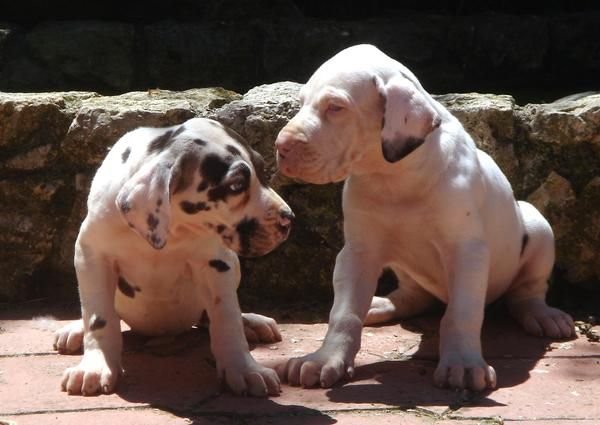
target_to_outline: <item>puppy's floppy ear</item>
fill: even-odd
[[[419,90],[405,77],[399,75],[392,78],[385,84],[377,76],[373,79],[378,89],[384,106],[381,138],[383,155],[388,162],[394,163],[405,157],[425,142],[425,138],[441,124],[441,120],[438,114],[431,104]]]
[[[121,188],[116,198],[116,205],[123,218],[134,231],[147,240],[150,245],[156,249],[160,249],[165,246],[171,217],[170,198],[170,190],[172,171],[173,167],[157,159],[144,164]]]

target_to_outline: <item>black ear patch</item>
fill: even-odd
[[[209,261],[209,266],[221,273],[226,272],[230,270],[230,266],[225,262],[221,260],[217,259],[215,259]]]
[[[401,140],[396,140],[392,141],[384,140],[382,142],[383,157],[390,163],[394,163],[402,159],[407,156],[420,146],[426,141],[419,138],[409,137],[403,141]]]

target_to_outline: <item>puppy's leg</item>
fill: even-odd
[[[323,387],[330,387],[346,375],[352,376],[354,372],[354,359],[361,345],[361,334],[364,320],[376,287],[377,278],[381,270],[381,263],[377,263],[368,248],[362,249],[352,248],[347,243],[337,257],[333,276],[334,294],[334,301],[329,320],[328,330],[322,345],[316,352],[302,357],[289,360],[286,364],[278,368],[279,376],[292,385],[301,385],[305,387],[312,387],[319,384]]]
[[[434,375],[436,385],[479,390],[496,387],[496,375],[494,369],[486,363],[482,356],[480,334],[483,321],[489,265],[489,250],[483,241],[474,239],[457,243],[447,255],[448,283],[448,304],[440,325],[440,359]]]
[[[275,320],[269,317],[253,313],[242,313],[242,319],[244,327],[244,332],[249,343],[269,343],[280,342],[282,339]]]
[[[280,391],[280,381],[275,371],[257,363],[250,353],[244,330],[243,320],[236,292],[240,277],[237,257],[223,253],[222,258],[226,258],[229,264],[237,263],[236,267],[231,267],[224,271],[218,271],[212,268],[206,268],[206,274],[203,280],[206,284],[203,288],[203,296],[208,315],[210,319],[209,328],[212,352],[216,360],[219,379],[224,380],[234,393],[239,394],[257,396],[278,395]]]
[[[525,202],[519,202],[525,227],[526,234],[523,238],[522,263],[521,269],[507,295],[510,312],[528,333],[539,336],[548,336],[556,338],[567,338],[575,335],[574,323],[570,316],[558,309],[550,307],[546,304],[545,297],[547,290],[547,282],[552,270],[555,255],[554,248],[554,237],[550,226],[541,214],[531,205]]]
[[[366,325],[372,325],[386,322],[394,319],[405,318],[421,313],[432,307],[435,303],[435,298],[426,291],[411,278],[407,275],[403,274],[399,277],[399,287],[384,297],[373,297],[371,305],[364,323]]]
[[[61,387],[70,394],[92,395],[99,392],[108,393],[112,392],[121,372],[121,359],[122,339],[120,328],[120,320],[114,309],[114,296],[117,279],[116,273],[99,254],[94,252],[92,248],[81,241],[81,234],[75,246],[75,264],[79,286],[82,312],[84,356],[79,364],[64,371]]]
[[[68,324],[56,331],[53,346],[55,350],[62,354],[72,354],[77,352],[81,349],[83,344],[84,328],[83,319],[79,319]]]

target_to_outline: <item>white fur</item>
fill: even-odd
[[[120,319],[124,320],[133,330],[149,335],[177,334],[186,331],[199,322],[206,311],[210,320],[211,347],[216,359],[218,375],[237,393],[261,396],[279,393],[279,381],[274,371],[257,364],[250,354],[245,332],[255,340],[273,342],[281,339],[274,320],[263,316],[241,313],[236,293],[240,278],[239,264],[236,252],[242,249],[242,239],[237,235],[236,224],[245,218],[255,218],[263,231],[249,242],[260,246],[252,251],[258,255],[272,250],[287,237],[291,210],[275,192],[259,183],[249,149],[242,146],[239,139],[217,122],[204,119],[194,119],[178,126],[167,128],[140,128],[125,135],[115,144],[95,176],[88,200],[88,214],[81,227],[75,247],[75,262],[82,308],[82,319],[57,331],[55,348],[62,352],[75,352],[83,345],[84,354],[80,364],[65,371],[61,387],[70,393],[89,395],[113,390],[121,373],[122,336],[120,330]],[[246,192],[213,202],[207,199],[209,186],[203,192],[197,189],[204,178],[199,167],[210,153],[214,157],[232,157],[225,148],[234,146],[240,153],[233,164],[252,171]],[[207,203],[211,209],[187,214],[181,205],[183,201]],[[170,141],[154,151],[148,147],[163,135]],[[237,183],[234,171],[227,171],[223,185]],[[211,266],[211,260],[217,260],[226,265],[227,271]],[[127,281],[124,292],[118,284],[120,276]],[[194,139],[206,141],[204,146],[194,143]]]
[[[506,293],[511,312],[530,333],[568,338],[574,334],[573,322],[567,314],[547,306],[544,300],[547,282],[554,259],[554,243],[551,227],[532,205],[515,201],[509,182],[492,159],[477,148],[458,120],[428,94],[408,69],[370,45],[359,45],[344,50],[322,65],[301,90],[301,110],[280,133],[276,142],[279,165],[284,174],[315,183],[324,183],[346,179],[343,196],[345,246],[337,257],[333,279],[335,297],[325,341],[317,352],[288,362],[278,372],[292,384],[329,386],[353,370],[354,358],[359,349],[363,322],[370,324],[421,313],[437,299],[447,304],[440,331],[440,359],[434,378],[438,385],[480,390],[496,387],[496,373],[482,358],[480,337],[485,305]],[[391,267],[399,278],[400,287],[385,298],[373,297],[382,267]],[[525,233],[528,241],[521,254]]]

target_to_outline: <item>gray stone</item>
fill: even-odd
[[[67,160],[83,170],[98,166],[106,155],[109,148],[125,133],[141,126],[161,127],[179,124],[195,116],[202,115],[240,96],[232,92],[217,88],[195,89],[182,92],[174,92],[156,89],[145,92],[134,92],[116,96],[90,98],[82,103],[61,146]]]
[[[341,185],[308,185],[282,177],[276,171],[273,144],[278,132],[299,109],[297,97],[301,84],[283,82],[256,87],[242,96],[222,89],[205,89],[176,92],[157,90],[104,97],[92,93],[0,94],[0,200],[0,244],[7,252],[0,263],[3,280],[0,286],[0,299],[16,299],[52,293],[76,295],[72,261],[74,241],[85,212],[85,202],[92,176],[108,150],[122,134],[139,126],[164,126],[176,124],[194,116],[205,116],[219,120],[242,134],[252,147],[263,154],[272,183],[296,212],[297,220],[289,240],[266,257],[242,260],[242,281],[240,296],[244,303],[267,306],[271,303],[323,302],[331,297],[331,279],[335,257],[342,246]],[[600,275],[600,96],[579,96],[551,104],[517,106],[511,97],[470,93],[437,96],[461,121],[480,147],[495,158],[513,184],[517,197],[534,203],[548,218],[556,234],[557,260],[556,282],[598,286]]]

